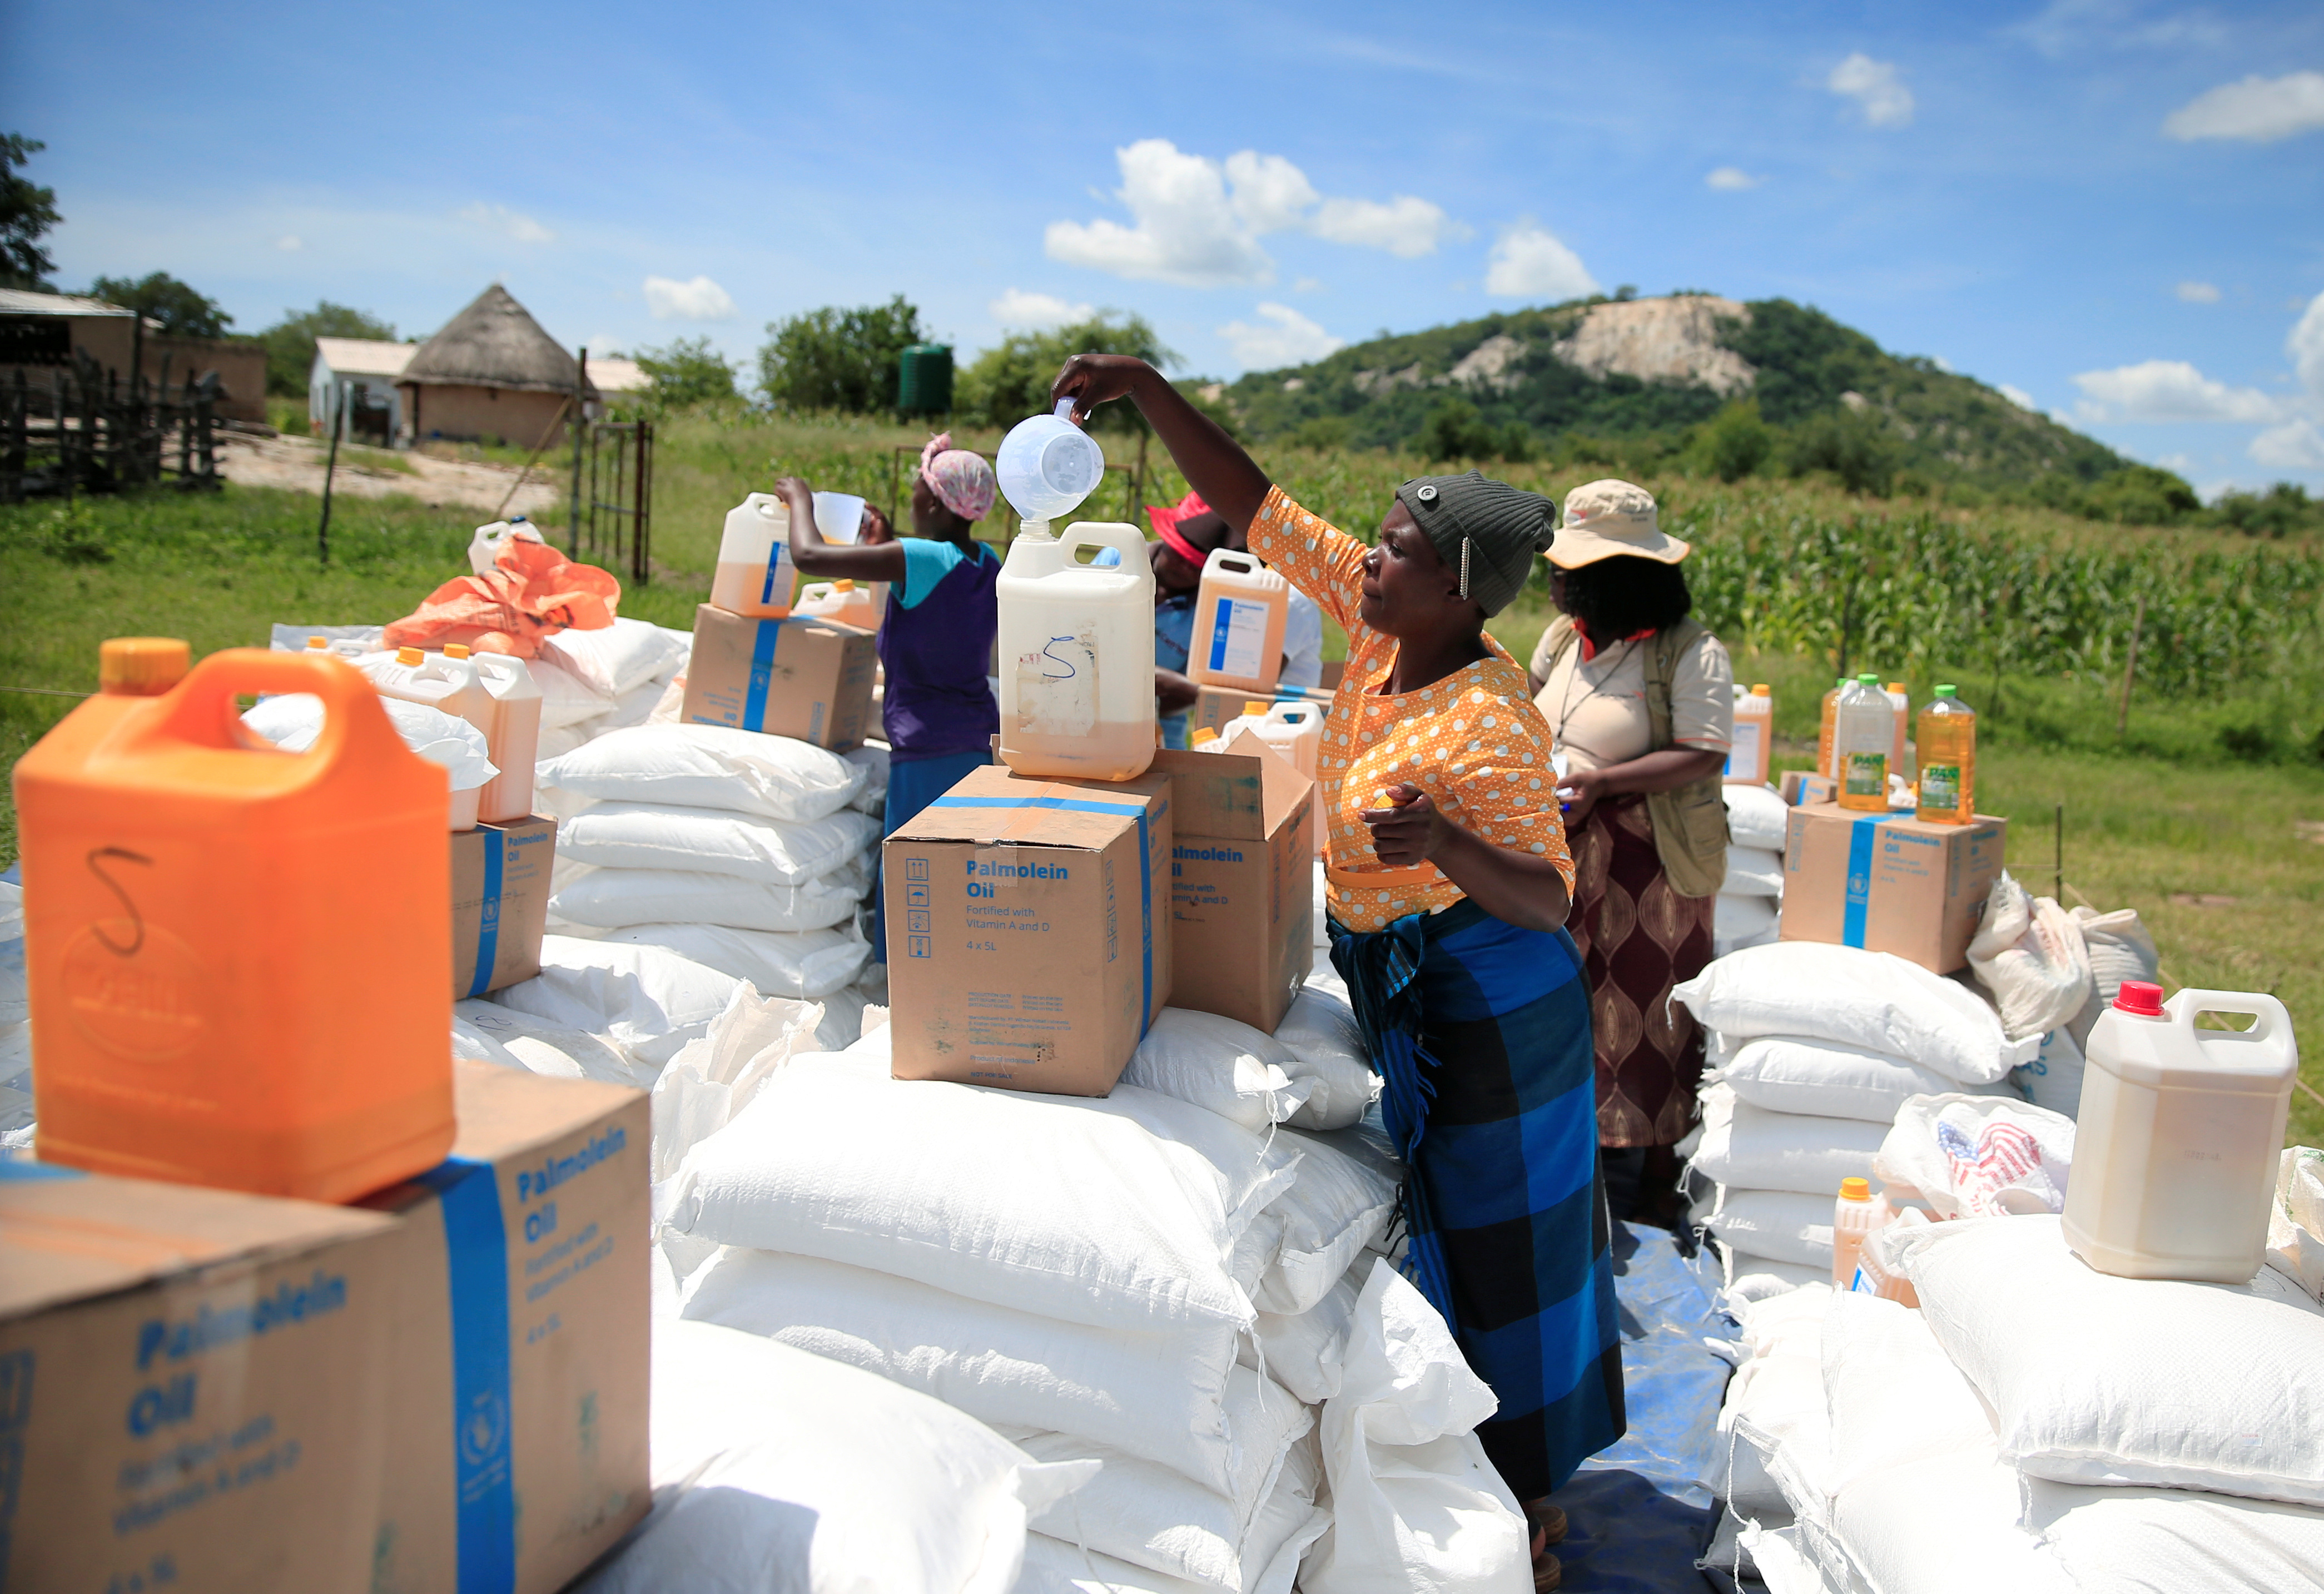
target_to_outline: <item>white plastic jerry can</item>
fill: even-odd
[[[525,659],[494,654],[474,654],[471,659],[496,709],[492,724],[478,726],[486,732],[491,760],[501,772],[481,790],[479,818],[487,823],[503,823],[523,819],[531,814],[541,715],[541,693]]]
[[[381,696],[423,705],[470,723],[484,734],[490,751],[500,718],[500,710],[473,658],[429,654],[407,646],[394,654],[368,656],[359,667]],[[481,816],[483,788],[452,793],[450,828],[456,832],[473,829]]]
[[[1189,645],[1186,674],[1197,686],[1215,686],[1258,693],[1272,693],[1279,677],[1289,597],[1287,579],[1250,554],[1218,548],[1208,555],[1201,578]]]
[[[997,583],[1001,760],[1019,774],[1124,781],[1143,773],[1152,762],[1156,739],[1153,578],[1144,539],[1136,528],[1119,522],[1076,522],[1056,537],[1031,521],[1011,545]],[[1081,550],[1117,549],[1120,563],[1102,567],[1084,562]]]
[[[744,618],[783,618],[789,614],[798,577],[788,550],[788,509],[784,501],[771,494],[754,492],[725,516],[710,600],[714,606]]]
[[[2243,1284],[2261,1268],[2274,1181],[2298,1059],[2291,1020],[2282,1002],[2270,995],[2185,989],[2164,1002],[2154,984],[2128,980],[2089,1032],[2073,1158],[2062,1214],[2068,1245],[2093,1269],[2122,1276]],[[2248,1031],[2198,1029],[2194,1020],[2204,1012],[2253,1017]]]
[[[511,540],[543,541],[540,532],[521,515],[511,521],[501,521],[476,528],[468,550],[468,558],[473,573],[482,576],[495,568],[499,551]]]
[[[862,630],[877,631],[884,615],[887,583],[858,583],[845,577],[832,581],[807,583],[800,587],[795,612],[800,615],[830,620]]]

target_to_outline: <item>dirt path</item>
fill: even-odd
[[[401,452],[393,457],[411,467],[410,473],[354,464],[344,450],[333,480],[333,493],[376,499],[404,493],[429,505],[465,508],[488,513],[499,508],[520,473],[515,467],[478,462],[450,461],[415,452]],[[328,450],[318,440],[286,435],[268,439],[225,433],[221,437],[220,472],[229,480],[243,485],[275,487],[320,495]],[[563,506],[565,492],[549,464],[537,465],[505,511],[533,516],[552,515]]]

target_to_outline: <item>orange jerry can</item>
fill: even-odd
[[[23,754],[13,772],[21,843],[38,1155],[44,1160],[121,1175],[331,1202],[346,1201],[439,1164],[455,1138],[450,1055],[451,908],[447,776],[406,748],[365,678],[328,653],[225,650],[188,672],[185,642],[118,638],[103,644],[100,691]],[[298,692],[322,697],[326,726],[309,752],[283,753],[241,725],[236,694]]]

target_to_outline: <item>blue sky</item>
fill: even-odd
[[[60,283],[166,269],[221,299],[247,331],[327,296],[425,334],[497,276],[565,343],[631,348],[699,334],[747,359],[777,316],[906,293],[964,355],[1018,326],[1086,305],[1143,312],[1194,372],[1222,374],[1314,355],[1344,342],[1626,283],[1812,302],[1903,353],[1934,355],[2209,489],[2288,477],[2324,491],[2324,6],[2280,5],[487,5],[317,10],[14,0],[0,77],[12,125],[51,144],[32,172],[58,189]]]

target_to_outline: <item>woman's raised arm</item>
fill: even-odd
[[[1074,419],[1084,423],[1099,403],[1127,396],[1150,424],[1189,484],[1238,535],[1245,533],[1273,484],[1256,462],[1213,421],[1204,415],[1148,363],[1132,356],[1083,353],[1067,361],[1053,385],[1052,401],[1074,398]]]

